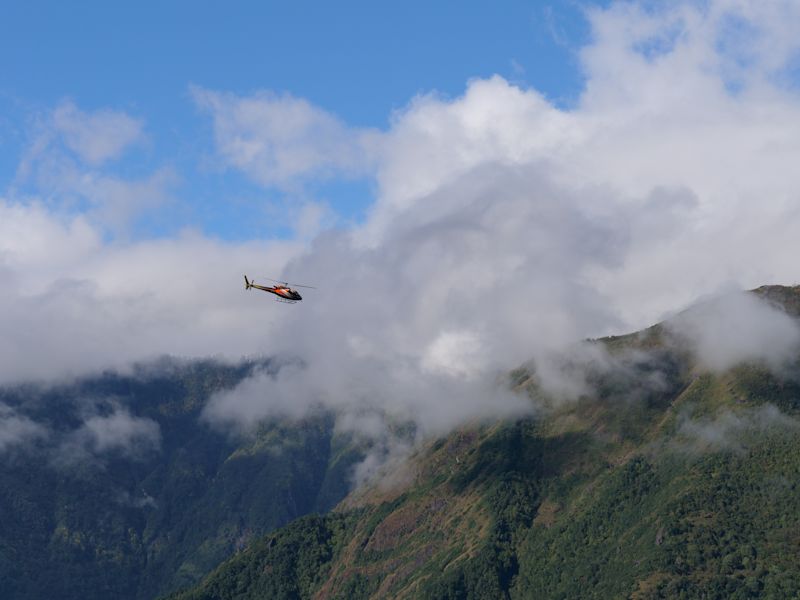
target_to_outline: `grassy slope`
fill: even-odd
[[[664,348],[664,330],[659,325],[642,333],[603,340],[612,352],[622,355],[633,347],[650,351],[648,361],[632,361],[623,371],[594,377],[592,397],[552,410],[546,418],[465,428],[420,450],[395,487],[379,487],[354,494],[329,516],[298,521],[264,539],[219,568],[199,587],[175,598],[199,600],[223,598],[616,598],[713,598],[790,597],[800,594],[800,463],[795,422],[762,408],[770,404],[791,417],[800,418],[800,385],[796,375],[779,377],[753,364],[717,376],[695,370],[689,355]],[[761,288],[757,292],[800,314],[800,288]],[[521,385],[536,389],[521,370],[514,375]],[[659,375],[662,385],[641,385]],[[686,428],[687,421],[705,427]]]

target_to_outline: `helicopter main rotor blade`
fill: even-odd
[[[268,280],[277,283],[292,287],[299,287],[303,288],[316,289],[316,287],[306,285],[290,284],[289,282],[277,280],[267,277],[264,278]]]

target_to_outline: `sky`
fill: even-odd
[[[11,8],[0,29],[0,382],[68,377],[166,354],[231,358],[252,355],[299,357],[304,365],[257,377],[210,402],[206,419],[243,428],[273,414],[299,415],[320,404],[337,409],[351,428],[381,431],[387,415],[412,419],[433,434],[470,418],[518,414],[527,404],[496,386],[498,374],[531,359],[546,373],[549,357],[584,338],[640,330],[709,295],[771,283],[796,284],[800,278],[800,89],[799,5],[793,1],[567,2],[545,3],[290,3],[145,3],[133,5],[37,3]],[[787,323],[745,303],[698,338],[698,349],[743,344],[709,366],[760,355],[769,342],[750,343],[754,322],[778,332]],[[312,286],[298,305],[283,305],[243,287],[243,273],[261,284],[266,276]],[[793,349],[798,337],[791,332],[782,347]]]
[[[461,95],[470,79],[500,74],[510,80],[534,84],[558,102],[568,103],[576,98],[581,79],[575,54],[576,43],[589,33],[579,5],[569,1],[542,5],[508,0],[499,11],[484,2],[300,2],[242,1],[228,5],[219,2],[117,3],[90,1],[76,5],[36,1],[9,6],[0,25],[0,68],[4,75],[0,85],[2,178],[13,181],[21,151],[29,142],[31,122],[67,100],[85,111],[118,110],[142,121],[145,142],[124,155],[113,169],[131,175],[164,166],[175,170],[181,179],[175,186],[181,207],[133,228],[136,236],[169,235],[187,224],[228,240],[291,233],[262,209],[265,202],[277,203],[300,192],[253,187],[247,180],[215,167],[210,129],[192,98],[192,87],[246,95],[266,90],[306,99],[353,126],[386,128],[394,111],[400,110],[418,94],[437,93],[449,98]],[[309,192],[331,203],[344,220],[361,220],[372,199],[370,181],[357,177],[335,181],[314,181]]]

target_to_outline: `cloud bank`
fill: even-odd
[[[298,357],[304,366],[257,378],[213,399],[205,415],[213,422],[246,427],[271,414],[298,415],[321,404],[346,414],[375,413],[387,422],[408,419],[432,434],[469,419],[520,413],[527,404],[496,386],[499,373],[529,359],[539,360],[579,339],[641,328],[699,297],[733,285],[741,288],[800,280],[800,197],[800,97],[789,73],[799,45],[789,26],[800,14],[797,3],[715,0],[654,8],[648,3],[618,3],[588,11],[593,41],[579,52],[587,84],[573,107],[558,107],[538,92],[495,77],[470,81],[460,98],[423,94],[395,113],[385,131],[357,129],[304,99],[268,91],[247,96],[193,87],[192,99],[212,123],[216,156],[266,189],[289,189],[313,179],[363,177],[373,182],[376,197],[363,223],[291,241],[222,242],[189,231],[174,239],[125,242],[108,236],[91,214],[52,210],[52,203],[10,195],[1,201],[0,274],[4,288],[0,309],[5,335],[0,338],[0,381],[72,373],[158,354],[239,356],[252,353]],[[773,351],[760,332],[768,332],[785,350],[795,342],[784,321],[768,312],[738,305],[693,341],[712,369],[755,357],[770,361]],[[91,117],[66,105],[74,126],[58,129],[83,170],[99,168],[141,137],[136,119]],[[240,288],[241,273],[316,285],[301,305],[282,306]],[[93,143],[98,130],[108,130],[108,143]]]

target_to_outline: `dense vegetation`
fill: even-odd
[[[351,466],[361,455],[349,441],[334,434],[332,415],[321,413],[299,422],[266,421],[253,436],[233,436],[210,426],[198,417],[211,394],[233,387],[254,369],[277,369],[269,362],[227,366],[213,362],[185,363],[166,361],[137,367],[131,374],[108,373],[67,384],[43,386],[25,385],[0,389],[0,405],[38,424],[46,432],[23,445],[5,447],[0,464],[0,597],[7,599],[67,599],[148,598],[193,584],[246,543],[309,512],[326,512],[347,494]],[[122,407],[131,418],[150,419],[159,425],[157,442],[135,454],[109,440],[103,453],[81,442],[77,434],[89,415],[107,416]]]
[[[796,363],[777,371],[750,363],[716,375],[698,368],[687,351],[668,345],[664,329],[657,326],[641,334],[600,340],[618,360],[615,368],[588,372],[592,390],[575,402],[553,405],[547,414],[511,423],[467,427],[429,445],[412,458],[414,477],[387,490],[385,484],[353,495],[328,516],[302,519],[271,534],[220,567],[199,586],[174,599],[319,598],[785,598],[800,596],[800,457],[800,366]],[[800,313],[800,289],[766,288],[758,292]],[[533,374],[521,369],[513,374],[513,381],[546,404]]]

